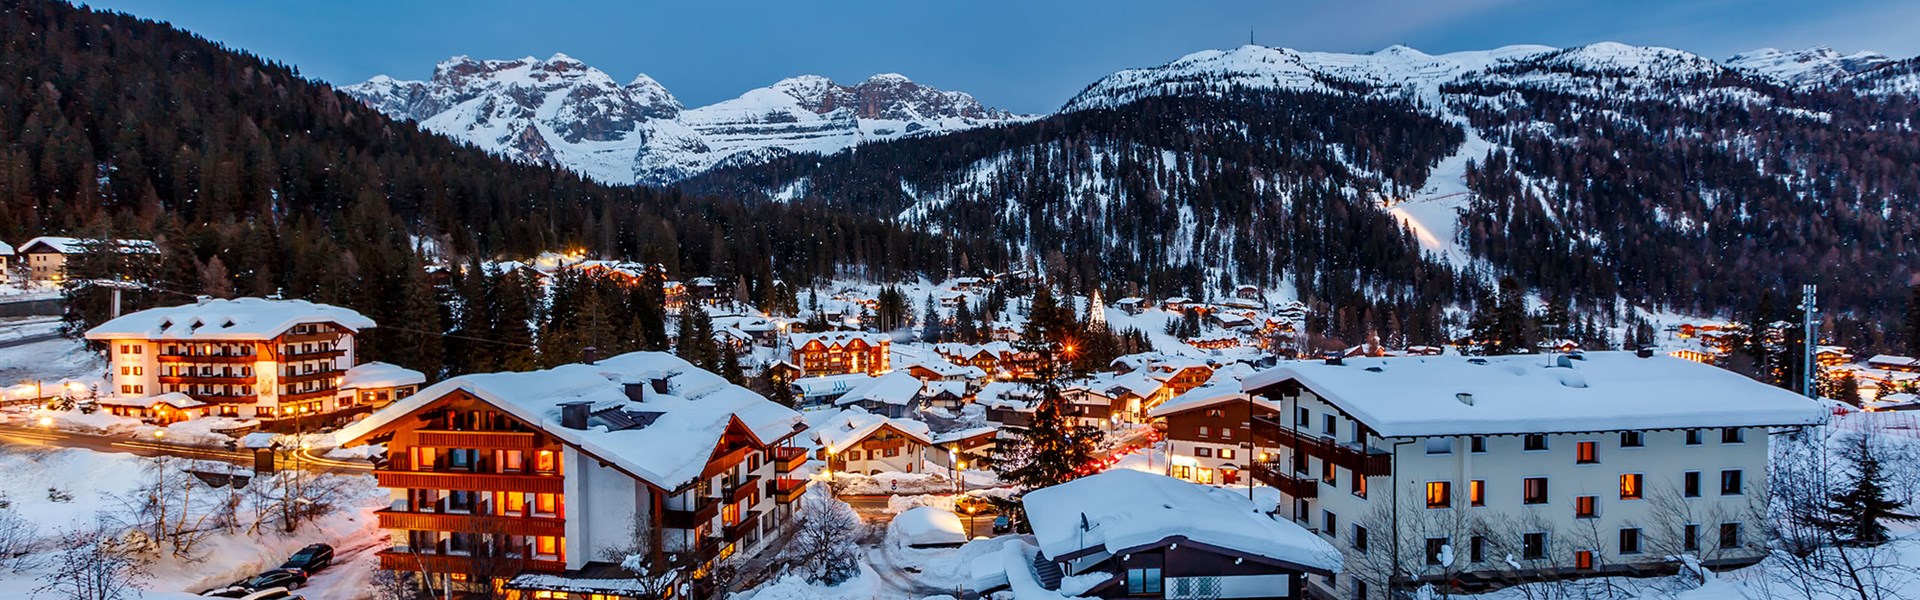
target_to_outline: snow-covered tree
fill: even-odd
[[[857,542],[865,526],[850,505],[830,495],[824,487],[815,486],[804,496],[797,518],[797,528],[793,538],[786,547],[783,556],[796,571],[811,582],[832,585],[845,581],[858,574],[861,551]]]

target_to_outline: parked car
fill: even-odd
[[[291,556],[280,568],[284,570],[296,570],[307,576],[329,566],[334,555],[334,550],[332,546],[322,543],[317,543],[305,547]]]
[[[261,573],[253,578],[247,586],[255,590],[263,590],[275,587],[283,587],[289,589],[296,589],[307,581],[307,577],[304,573],[294,570],[275,569]]]
[[[1009,516],[1004,514],[996,517],[993,522],[991,530],[995,533],[1005,533],[1011,530],[1011,522]]]

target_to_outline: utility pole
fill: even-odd
[[[1817,312],[1816,295],[1817,285],[1807,283],[1803,288],[1803,298],[1800,305],[1803,315],[1803,347],[1801,383],[1803,395],[1818,399],[1818,393],[1815,387],[1815,352],[1817,344]]]

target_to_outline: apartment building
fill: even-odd
[[[638,550],[667,578],[692,597],[706,597],[704,575],[720,562],[755,555],[787,527],[808,480],[793,474],[808,458],[793,441],[806,428],[799,414],[666,353],[641,352],[541,371],[467,375],[443,381],[386,407],[337,434],[345,445],[385,444],[375,477],[392,494],[392,506],[376,512],[380,525],[391,532],[392,547],[379,552],[380,568],[425,572],[435,583],[468,590],[497,585],[514,598],[630,598],[636,574],[623,572],[615,555]]]
[[[1321,595],[1336,598],[1386,598],[1390,573],[1407,574],[1391,583],[1406,591],[1424,582],[1448,582],[1472,590],[1534,578],[1654,573],[1670,567],[1669,555],[1692,554],[1714,567],[1748,564],[1764,557],[1763,534],[1770,435],[1824,422],[1828,412],[1811,400],[1716,367],[1642,351],[1474,358],[1459,356],[1334,359],[1291,363],[1247,377],[1242,388],[1279,408],[1276,414],[1252,416],[1256,450],[1255,479],[1281,490],[1279,509],[1334,543],[1346,555],[1343,573],[1308,579]]]
[[[1279,414],[1280,408],[1267,398],[1242,392],[1240,380],[1224,373],[1205,385],[1190,390],[1149,411],[1148,416],[1165,422],[1168,459],[1166,474],[1187,481],[1204,484],[1243,485],[1247,482],[1247,471],[1256,460],[1251,421],[1252,416],[1269,417]]]
[[[112,319],[86,332],[86,338],[108,347],[111,395],[101,403],[117,413],[171,420],[203,415],[249,418],[276,418],[330,413],[352,403],[338,397],[344,375],[356,364],[355,335],[376,325],[370,319],[350,309],[303,301],[248,298],[227,300],[203,298],[191,304],[145,310]],[[157,408],[182,403],[176,398],[167,405],[145,403],[143,399],[175,393],[195,401],[185,410],[158,415]]]
[[[120,257],[122,267],[126,267],[137,261],[148,261],[158,257],[160,250],[154,242],[147,240],[89,240],[69,237],[43,236],[30,240],[18,249],[18,255],[26,264],[30,281],[59,282],[65,278],[70,257],[87,252],[92,248],[112,247]]]
[[[806,376],[816,376],[861,373],[876,376],[889,372],[891,341],[885,334],[845,331],[789,334],[790,354],[789,361],[801,367]]]

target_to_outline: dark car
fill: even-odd
[[[291,589],[296,589],[306,582],[307,576],[302,572],[295,570],[276,569],[261,573],[248,582],[248,587],[257,590],[264,590],[269,588],[280,587]]]
[[[305,547],[290,557],[279,569],[286,570],[296,570],[305,575],[309,575],[330,566],[335,551],[329,544],[317,543]]]
[[[1011,530],[1011,522],[1008,515],[1000,515],[994,518],[992,525],[992,531],[995,533],[1005,533]]]

